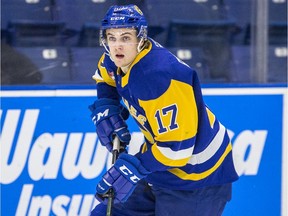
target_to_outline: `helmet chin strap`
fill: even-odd
[[[137,48],[137,52],[140,53],[144,48],[144,38],[142,37],[139,42]]]
[[[110,56],[110,51],[108,47],[107,47],[104,39],[101,39],[101,45],[104,46],[105,49]]]

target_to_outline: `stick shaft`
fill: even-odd
[[[112,165],[115,163],[118,157],[119,153],[120,145],[120,141],[118,137],[116,136],[113,141],[113,145],[112,158]]]
[[[111,195],[108,199],[107,208],[106,212],[106,216],[112,216],[112,208],[113,198]],[[109,193],[112,192],[113,194],[113,191],[109,191]]]
[[[120,141],[118,137],[116,136],[113,141],[112,159],[112,166],[115,163],[118,157],[119,153],[120,145]],[[111,188],[108,192],[109,198],[108,196],[108,200],[107,207],[106,216],[112,216],[112,207],[114,195],[113,194],[113,189]]]

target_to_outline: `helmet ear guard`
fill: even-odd
[[[147,39],[148,35],[148,31],[147,26],[142,26],[141,26],[139,31],[138,29],[138,33],[137,37],[142,38],[145,40]]]

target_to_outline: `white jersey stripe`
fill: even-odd
[[[197,164],[201,164],[205,162],[211,158],[212,156],[216,154],[222,143],[224,138],[226,129],[225,128],[220,122],[219,124],[219,130],[214,138],[208,146],[208,147],[201,152],[197,154],[193,154],[191,158],[188,163],[193,165]]]
[[[190,147],[191,148],[175,151],[174,152],[171,148],[165,147],[161,147],[157,146],[157,147],[162,154],[166,157],[172,160],[179,160],[191,157],[192,153],[194,149],[194,146]]]

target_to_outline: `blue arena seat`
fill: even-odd
[[[89,38],[85,37],[93,35],[94,28],[90,27],[90,23],[95,23],[99,25],[101,20],[106,12],[110,6],[116,2],[116,0],[56,0],[54,6],[55,4],[55,20],[61,22],[65,22],[65,34],[67,35],[65,43],[70,46],[78,46],[79,41],[84,46],[86,42],[93,43],[95,37]]]
[[[70,68],[70,63],[68,51],[66,47],[29,47],[14,47],[17,51],[25,55],[36,65],[43,76],[41,84],[63,84],[70,83],[71,79]]]
[[[250,28],[252,16],[252,1],[250,0],[225,0],[225,6],[227,11],[227,15],[228,19],[230,19],[235,20],[238,30],[237,34],[235,34],[233,40],[233,44],[238,45],[244,45],[248,43],[248,39],[246,38],[247,34],[247,28]]]
[[[236,30],[236,24],[234,21],[230,20],[203,21],[194,21],[173,19],[170,23],[168,31],[167,43],[166,45],[170,47],[173,46],[196,46],[208,42],[226,42],[230,43],[233,32]]]
[[[57,46],[61,45],[61,36],[64,30],[64,23],[62,23],[55,21],[54,22],[55,8],[52,0],[3,0],[1,3],[1,29],[5,29],[7,32],[7,43],[14,46]]]
[[[147,7],[149,12],[148,19],[151,24],[155,25],[159,25],[168,27],[172,17],[174,19],[195,20],[193,21],[200,20],[217,20],[225,18],[225,11],[223,14],[223,5],[221,0],[206,0],[202,1],[196,0],[176,0],[178,1],[172,0],[158,0],[156,5],[155,0],[146,0]]]
[[[72,29],[75,30],[80,31],[84,23],[89,22],[93,22],[100,23],[109,7],[115,3],[115,0],[79,0],[57,0],[56,2],[55,0],[56,14],[56,20],[65,22],[68,29]]]
[[[247,0],[225,0],[225,5],[226,3],[228,17],[236,20],[236,22],[239,27],[239,33],[235,36],[234,40],[234,44],[242,45],[246,44],[250,44],[251,40],[251,20],[253,19],[252,12],[253,6],[252,8],[253,1]],[[269,44],[272,45],[283,44],[281,45],[287,44],[287,0],[268,0],[268,14]]]
[[[287,0],[269,0],[269,21],[272,22],[286,22],[287,24]]]
[[[167,40],[167,47],[198,47],[204,50],[205,57],[209,66],[210,70],[210,77],[216,81],[226,81],[230,79],[229,77],[231,54],[230,45],[231,47],[231,39],[233,32],[235,28],[235,22],[231,20],[225,20],[205,21],[199,22],[201,21],[176,20],[172,20],[170,23]]]
[[[78,46],[87,47],[99,47],[100,45],[99,33],[100,29],[100,24],[95,22],[87,22],[83,24],[83,25],[79,35]]]
[[[146,1],[140,0],[77,0],[59,0],[55,2],[56,14],[56,20],[60,21],[65,22],[67,31],[74,31],[73,33],[74,35],[71,41],[72,45],[89,46],[99,46],[99,41],[98,36],[100,23],[109,7],[115,4],[121,4],[125,5],[130,4],[137,4],[139,7],[145,14],[148,18],[149,14],[146,5]],[[151,36],[155,36],[164,31],[161,26],[151,24],[149,31]]]
[[[287,0],[270,0],[269,3],[269,44],[273,46],[274,45],[278,45],[287,46]]]
[[[63,35],[65,28],[65,23],[61,22],[51,21],[39,21],[27,20],[21,19],[23,20],[16,20],[10,21],[8,26],[9,38],[9,43],[13,46],[28,46],[26,47],[33,46],[60,46],[64,45]]]
[[[288,27],[287,22],[270,22],[269,24],[269,28],[268,32],[269,36],[269,44],[272,45],[280,45],[287,46],[287,31]]]
[[[244,27],[251,22],[252,14],[252,1],[250,0],[224,0],[228,18],[236,21],[239,26]]]
[[[8,31],[5,29],[1,29],[1,43],[7,43],[8,45]]]
[[[247,45],[234,45],[236,46],[232,46],[232,60],[231,77],[231,81],[234,82],[250,83],[251,81],[251,73],[250,75],[251,67],[251,47]]]
[[[270,45],[268,51],[268,71],[267,82],[278,82],[283,83],[287,82],[287,62],[288,50],[286,46],[281,47],[281,46]],[[249,82],[253,81],[251,71],[251,46],[232,46],[233,62],[233,67],[231,71],[233,78],[233,82]]]
[[[72,76],[71,77],[71,81],[72,83],[89,84],[94,84],[95,82],[92,78],[97,68],[97,65],[100,58],[104,51],[104,47],[72,47],[71,50],[71,58],[72,62],[71,67]]]
[[[268,27],[268,37],[269,45],[278,45],[287,46],[287,31],[288,27],[287,22],[269,22]],[[252,36],[251,29],[251,25],[248,25],[246,30],[245,37],[245,44],[250,44],[251,42]]]
[[[202,83],[203,81],[204,83],[210,79],[209,74],[209,69],[207,63],[205,59],[204,52],[201,48],[197,48],[189,47],[184,48],[178,47],[173,47],[168,50],[196,71]]]
[[[13,20],[17,20],[21,19],[39,21],[49,21],[53,20],[53,8],[51,7],[50,0],[2,0],[1,3],[1,28],[5,29],[10,21]]]
[[[269,45],[268,60],[268,82],[274,82],[287,83],[287,66],[288,50],[287,46],[282,46],[271,45],[270,47]]]

